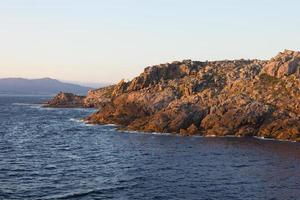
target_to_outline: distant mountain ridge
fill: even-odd
[[[58,80],[50,78],[31,79],[19,78],[0,78],[0,94],[28,94],[33,95],[35,94],[40,95],[38,94],[48,95],[55,94],[61,91],[70,92],[77,94],[87,94],[88,91],[94,88],[88,87],[87,87],[76,84],[62,82]]]

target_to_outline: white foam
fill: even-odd
[[[25,103],[13,103],[10,105],[19,106],[25,106],[36,109],[45,109],[41,106],[43,106],[43,104],[39,104]]]
[[[105,125],[100,125],[103,126],[116,127],[118,126],[115,124],[103,124]]]
[[[147,132],[139,131],[135,131],[121,130],[121,132],[136,134],[152,135],[168,136],[170,135],[175,136],[181,136],[179,135],[178,135],[170,133],[153,132]]]
[[[81,157],[77,155],[69,153],[64,153],[63,155],[68,158],[75,159],[81,159]]]
[[[262,136],[255,136],[253,137],[260,140],[271,141],[286,142],[293,142],[293,143],[297,141],[286,140],[278,139],[270,138],[266,138]]]
[[[41,109],[43,105],[41,104],[34,104],[36,105],[31,105],[30,108],[32,108]]]
[[[68,108],[66,109],[71,109],[77,111],[88,111],[93,112],[97,111],[97,109],[89,108]]]
[[[37,106],[37,105],[41,106],[41,104],[25,103],[13,103],[10,105],[21,106]]]
[[[93,124],[84,123],[84,125],[88,127],[95,126],[97,125]]]
[[[171,135],[171,133],[167,133],[155,132],[150,132],[150,134],[155,135]],[[175,135],[175,134],[174,133],[174,135]]]
[[[262,136],[254,136],[254,138],[262,140],[269,140],[274,141],[275,139],[270,138],[266,138]]]
[[[12,103],[11,105],[24,106],[28,105],[29,104],[23,103]]]
[[[218,137],[215,135],[207,135],[204,137]]]
[[[193,137],[198,138],[204,138],[204,136],[200,135],[193,135],[188,137],[192,137],[195,138]]]
[[[80,123],[85,122],[83,119],[71,118],[68,120],[75,122],[82,122]]]
[[[240,136],[231,135],[227,135],[224,137],[231,138],[236,138]]]
[[[93,126],[97,126],[95,124],[85,123],[87,122],[83,119],[71,118],[68,120],[76,123],[79,123],[84,126],[90,127]]]

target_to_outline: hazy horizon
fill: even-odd
[[[35,78],[49,77],[69,82],[93,83],[117,83],[121,78],[130,79],[141,73],[146,66],[186,59],[200,60],[198,61],[248,58],[269,59],[285,49],[299,50],[300,40],[298,36],[300,32],[299,22],[300,16],[298,9],[300,2],[293,0],[284,1],[268,0],[255,0],[249,1],[227,0],[221,2],[216,0],[206,1],[189,0],[185,1],[173,0],[160,0],[148,1],[126,0],[99,1],[93,0],[84,1],[74,0],[46,0],[42,1],[32,0],[2,0],[0,4],[0,43],[0,78],[10,77]]]
[[[87,87],[96,88],[97,88],[114,84],[116,83],[100,82],[86,82],[70,80],[62,80],[51,77],[39,77],[35,78],[19,77],[0,77],[0,80],[7,79],[19,79],[32,80],[47,79],[51,79],[59,81],[65,83],[69,83],[78,85]]]

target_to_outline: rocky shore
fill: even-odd
[[[207,61],[203,62],[187,60],[157,65],[145,68],[144,72],[129,82],[121,81],[115,85],[88,92],[86,98],[68,94],[66,99],[62,92],[46,105],[53,107],[95,107],[100,109],[86,119],[90,123],[97,123],[101,124],[110,123],[119,125],[123,129],[149,132],[176,133],[184,135],[221,136],[253,136],[293,141],[300,141],[300,52],[286,50],[269,60],[237,60]]]

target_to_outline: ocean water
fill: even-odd
[[[42,108],[39,104],[45,101],[48,97],[29,96],[25,97],[9,96],[0,96],[0,199],[6,200],[13,199],[31,199],[118,199],[122,200],[143,199],[217,199],[226,200],[239,199],[243,200],[268,199],[277,200],[300,199],[300,143],[269,141],[247,138],[217,138],[185,137],[166,135],[117,132],[114,126],[110,125],[103,126],[99,125],[93,126],[84,124],[80,119],[90,114],[94,110],[74,109],[56,109]]]

